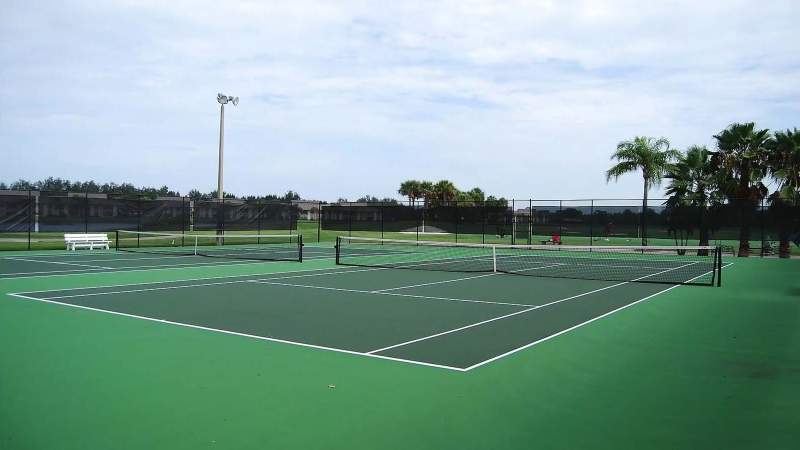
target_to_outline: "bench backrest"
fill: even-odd
[[[107,234],[96,234],[82,233],[78,234],[74,233],[65,233],[64,236],[65,241],[103,241],[108,240]]]

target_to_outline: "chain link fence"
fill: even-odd
[[[187,197],[151,197],[124,195],[27,191],[0,191],[0,250],[61,248],[64,232],[106,232],[121,230],[204,233],[244,231],[305,234],[306,242],[333,241],[337,235],[460,242],[523,244],[621,245],[696,245],[702,243],[721,246],[729,253],[738,252],[741,233],[747,234],[751,254],[766,256],[778,253],[780,247],[800,239],[800,205],[793,202],[774,202],[766,198],[756,202],[734,202],[714,204],[705,208],[683,205],[669,206],[666,199],[651,199],[644,211],[641,199],[618,199],[554,200],[538,199],[474,202],[451,201],[374,203],[297,201],[291,202],[236,199],[191,199]],[[791,251],[798,255],[798,247],[791,244]]]

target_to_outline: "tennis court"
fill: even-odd
[[[335,248],[271,242],[259,247],[252,243],[201,247],[193,244],[168,247],[160,236],[157,245],[132,247],[133,252],[113,251],[3,258],[1,272],[5,278],[136,270],[161,269],[171,266],[254,264],[253,259],[276,260],[301,249],[296,262],[278,261],[286,269],[269,275],[198,278],[190,280],[12,292],[10,296],[157,322],[356,355],[463,371],[471,370],[597,320],[686,283],[703,282],[713,286],[722,272],[717,253],[710,247],[706,256],[663,248],[651,255],[641,251],[573,248],[544,249],[532,246],[452,245],[372,239],[340,238]],[[338,266],[317,269],[304,266],[300,260],[335,259]]]
[[[180,235],[164,233],[130,232],[128,236],[117,236],[115,249],[92,251],[62,251],[34,252],[9,256],[0,256],[0,279],[68,275],[125,271],[170,270],[193,267],[232,265],[249,265],[301,260],[300,252],[304,248],[296,235],[224,235],[224,245],[216,245],[217,235]],[[335,257],[332,249],[323,247],[307,247],[303,256],[311,260]]]
[[[797,397],[794,347],[797,283],[787,283],[796,267],[777,260],[723,260],[715,248],[667,248],[480,245],[351,237],[300,246],[297,238],[215,236],[197,237],[141,234],[119,249],[7,253],[0,260],[0,338],[4,341],[0,389],[6,401],[7,438],[17,447],[60,448],[80,434],[89,447],[143,448],[167,442],[176,447],[256,448],[265,441],[278,448],[314,448],[324,435],[353,448],[449,448],[522,448],[532,441],[554,442],[564,449],[596,447],[598,432],[611,449],[620,442],[663,442],[662,448],[711,448],[752,439],[784,445],[795,433],[775,433],[774,422],[793,430]],[[315,432],[279,433],[302,423]],[[699,433],[697,424],[711,417],[717,425]],[[765,414],[759,403],[773,401],[775,413]],[[243,428],[261,431],[257,446]],[[585,432],[574,433],[576,424],[585,424]]]

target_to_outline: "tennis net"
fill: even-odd
[[[116,234],[116,249],[120,251],[136,252],[182,256],[200,256],[254,260],[293,261],[302,261],[303,248],[302,235],[221,234],[189,234],[150,232],[119,230]]]
[[[338,237],[336,245],[336,263],[342,265],[461,272],[497,272],[533,276],[614,281],[712,285],[721,285],[721,254],[718,247],[704,246],[594,246],[480,244],[401,240],[355,237]]]

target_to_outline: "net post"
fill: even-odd
[[[340,257],[341,237],[339,236],[336,237],[335,248],[335,263],[336,265],[340,265]]]
[[[116,230],[114,231],[115,235],[115,251],[119,251],[120,246],[119,245],[119,230]]]
[[[199,246],[198,239],[199,235],[195,235],[194,238],[194,255],[197,256],[198,254],[198,244]]]
[[[493,268],[492,272],[495,273],[497,272],[497,264],[496,249],[496,245],[492,245],[492,258]]]
[[[717,287],[721,287],[722,267],[722,255],[721,246],[717,246],[716,248],[717,268],[717,278],[716,283]]]

